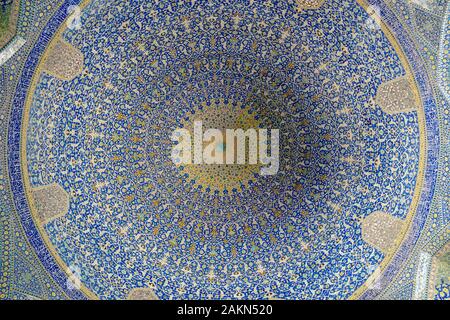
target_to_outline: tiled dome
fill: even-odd
[[[27,57],[12,97],[7,156],[12,199],[25,234],[38,259],[59,288],[51,293],[71,298],[250,299],[334,299],[390,297],[427,298],[448,297],[448,284],[441,266],[448,251],[448,181],[445,175],[436,184],[440,125],[449,125],[445,75],[434,81],[418,52],[423,51],[405,30],[400,13],[380,2],[319,0],[303,1],[103,1],[65,2],[41,30]],[[175,164],[171,159],[173,131],[181,128],[193,133],[194,121],[202,121],[204,129],[279,129],[279,166],[273,175],[261,175],[261,164]],[[420,281],[406,291],[407,277],[421,276],[409,271],[422,263],[438,270],[421,288]],[[441,187],[443,199],[433,204],[442,208],[432,212],[431,199]],[[214,152],[225,153],[231,142],[221,139]],[[443,50],[442,64],[448,63],[448,51]],[[437,112],[447,116],[438,124]],[[428,235],[433,243],[421,240]]]

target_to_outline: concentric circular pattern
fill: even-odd
[[[216,194],[228,194],[228,192],[240,192],[245,187],[259,174],[261,165],[257,164],[249,164],[249,153],[248,149],[244,151],[245,164],[240,165],[230,164],[226,164],[225,157],[227,145],[232,145],[226,141],[226,129],[240,129],[244,130],[253,129],[258,129],[260,125],[259,117],[255,112],[251,113],[244,105],[221,100],[217,103],[213,102],[204,103],[200,104],[198,109],[187,115],[181,125],[181,129],[187,129],[193,138],[194,136],[194,121],[201,121],[203,130],[214,129],[219,129],[222,135],[222,139],[212,141],[214,148],[214,154],[222,159],[223,164],[198,165],[193,163],[186,165],[179,165],[186,178],[194,183],[194,187]],[[201,147],[206,148],[210,143],[204,142]],[[175,164],[181,163],[181,159],[175,159]],[[237,153],[237,147],[235,144],[233,147],[235,153]]]
[[[406,71],[393,47],[381,30],[367,27],[368,13],[355,1],[326,1],[319,9],[299,11],[296,1],[252,1],[245,3],[239,0],[202,2],[160,1],[155,4],[144,1],[91,2],[84,10],[81,30],[66,30],[62,36],[85,55],[82,75],[68,82],[43,73],[35,90],[31,108],[26,147],[30,183],[35,186],[57,183],[70,193],[70,207],[67,214],[48,223],[44,229],[64,264],[79,266],[83,284],[100,298],[125,298],[132,288],[152,288],[159,298],[347,298],[361,286],[384,258],[384,254],[362,240],[360,221],[371,213],[380,209],[400,218],[406,218],[413,195],[419,159],[419,127],[416,113],[385,114],[375,102],[376,89],[380,84],[405,75]],[[192,126],[194,118],[200,118],[210,127],[226,128],[242,121],[251,126],[280,129],[280,170],[275,176],[261,176],[256,168],[226,169],[208,166],[178,167],[171,161],[171,134],[176,128]]]

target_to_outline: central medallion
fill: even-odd
[[[223,194],[224,193],[240,191],[258,176],[262,165],[249,160],[251,147],[245,149],[245,159],[244,164],[228,164],[226,160],[227,146],[233,145],[234,150],[237,155],[237,144],[226,140],[226,129],[241,129],[245,131],[249,129],[255,129],[259,128],[261,124],[256,114],[251,110],[240,103],[231,102],[223,99],[219,99],[211,102],[204,102],[198,109],[191,113],[187,114],[182,124],[183,129],[186,129],[194,137],[195,123],[201,122],[203,131],[208,131],[208,129],[218,129],[222,134],[217,136],[220,138],[208,142],[202,141],[202,151],[206,148],[210,149],[215,159],[222,157],[222,164],[195,163],[195,162],[179,166],[182,173],[187,174],[189,178],[198,187],[208,192],[218,193]],[[194,138],[191,143],[194,144]]]

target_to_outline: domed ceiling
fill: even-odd
[[[286,0],[280,1],[70,1],[51,2],[0,1],[3,25],[14,23],[14,33],[0,52],[2,145],[0,232],[0,299],[50,298],[65,299],[442,299],[450,298],[449,195],[449,104],[449,7],[445,1]],[[173,159],[176,131],[195,135],[200,122],[202,132],[224,133],[228,129],[257,132],[259,162],[251,162],[251,150],[237,163],[178,162]],[[202,140],[195,147],[204,155],[208,147],[222,161],[235,144],[223,134],[222,139]],[[260,161],[267,144],[269,163]],[[265,145],[259,140],[267,129]]]

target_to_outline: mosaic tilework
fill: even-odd
[[[15,93],[15,86],[21,73],[27,53],[33,46],[33,42],[39,35],[36,31],[30,30],[29,25],[33,24],[39,30],[44,27],[47,21],[57,8],[51,7],[49,2],[56,4],[55,1],[41,1],[31,4],[30,2],[20,1],[20,13],[16,32],[16,36],[27,40],[19,52],[0,66],[0,102],[1,106],[0,113],[0,128],[1,132],[0,145],[1,154],[0,159],[0,240],[1,244],[0,265],[0,299],[43,299],[62,299],[67,298],[61,289],[48,274],[41,261],[25,235],[12,200],[10,190],[10,180],[7,165],[6,133],[9,128],[10,105],[12,97]],[[29,278],[36,278],[30,282]]]
[[[316,10],[298,12],[295,1],[281,3],[255,2],[251,8],[232,1],[220,9],[222,19],[217,19],[215,6],[164,7],[154,8],[151,16],[133,13],[132,7],[91,3],[84,11],[83,22],[87,28],[63,33],[64,39],[82,51],[86,62],[84,72],[72,81],[64,81],[42,74],[34,91],[26,140],[26,159],[30,185],[35,187],[57,182],[71,195],[69,214],[49,223],[40,237],[32,224],[23,193],[17,155],[20,109],[13,112],[10,135],[9,168],[15,204],[28,237],[52,277],[70,298],[83,298],[82,293],[65,287],[66,277],[42,243],[41,236],[47,237],[64,264],[80,266],[82,282],[99,298],[125,298],[135,288],[151,288],[159,298],[265,297],[296,298],[348,298],[368,277],[384,258],[382,253],[361,240],[360,220],[378,209],[405,220],[413,197],[419,163],[419,120],[415,112],[387,115],[374,102],[377,86],[405,74],[404,66],[382,32],[364,29],[368,15],[354,2],[336,4],[329,0]],[[286,129],[282,139],[282,165],[279,176],[265,180],[258,178],[237,190],[223,189],[221,195],[210,191],[166,162],[170,133],[202,104],[217,104],[222,97],[234,105],[246,104],[264,125]],[[429,139],[425,189],[408,240],[399,250],[403,258],[413,247],[407,243],[418,237],[426,219],[434,185],[436,161],[433,142],[440,132],[434,129],[436,103],[426,87],[425,73],[412,58],[414,71],[423,98]],[[33,70],[42,51],[67,12],[68,3],[64,3],[29,60],[28,67]],[[108,30],[108,36],[99,37],[100,17],[122,25]],[[15,101],[23,101],[32,74],[24,73]],[[395,259],[382,279],[390,279],[400,269]],[[164,10],[174,16],[170,21],[158,18]],[[34,288],[33,276],[24,276],[27,287]],[[399,39],[408,54],[415,51]],[[437,295],[446,298],[444,284]],[[297,20],[304,21],[302,30],[297,28]],[[353,30],[364,33],[355,40]],[[377,290],[372,290],[365,297],[373,297]],[[146,33],[135,31],[147,25]],[[348,278],[347,284],[336,279]],[[328,39],[325,46],[318,39]],[[36,290],[36,297],[45,296]]]
[[[428,217],[422,226],[422,237],[419,237],[414,250],[405,261],[407,261],[396,277],[392,277],[390,283],[381,297],[389,297],[406,299],[409,295],[398,295],[394,292],[409,293],[415,285],[415,279],[420,254],[424,252],[435,253],[449,241],[448,223],[450,216],[448,196],[448,178],[446,178],[448,169],[448,134],[449,130],[448,121],[448,104],[445,99],[440,88],[448,86],[448,81],[442,77],[437,77],[436,70],[441,74],[449,70],[448,61],[448,51],[445,53],[445,46],[432,48],[421,35],[424,31],[418,32],[418,26],[410,19],[413,8],[422,14],[425,18],[431,14],[441,19],[441,31],[437,30],[433,31],[442,34],[440,42],[444,43],[448,33],[448,5],[447,1],[428,1],[428,7],[417,6],[412,1],[401,5],[397,4],[387,3],[396,17],[403,22],[403,33],[408,35],[413,40],[418,51],[415,56],[422,56],[422,67],[426,72],[428,79],[426,83],[428,90],[435,98],[436,111],[434,114],[436,126],[431,132],[435,137],[429,144],[429,149],[439,150],[439,157],[435,151],[431,153],[428,167],[432,167],[436,175],[436,180],[434,196],[429,198],[429,205],[424,210],[429,211]],[[430,164],[439,162],[439,166]]]
[[[13,38],[16,32],[17,23],[19,7],[19,0],[7,0],[0,2],[0,48],[5,47],[8,42]]]
[[[4,235],[10,236],[10,243],[15,245],[10,252],[2,252],[2,257],[10,258],[9,268],[3,273],[6,277],[5,281],[7,290],[2,292],[3,298],[32,298],[61,299],[69,297],[81,299],[83,295],[77,292],[69,292],[65,286],[67,279],[66,274],[55,265],[50,254],[42,249],[42,244],[37,230],[31,220],[30,216],[26,217],[26,203],[24,197],[15,197],[11,200],[10,196],[18,189],[23,191],[18,174],[18,155],[8,158],[9,165],[7,172],[10,183],[5,185],[13,192],[5,194],[5,213],[8,220],[3,225],[7,226],[10,231]],[[21,50],[13,56],[17,61],[9,59],[7,66],[2,67],[2,78],[4,82],[0,88],[7,89],[9,84],[6,79],[11,80],[18,76],[16,71],[22,68],[26,56],[25,69],[32,68],[37,62],[37,58],[44,48],[49,39],[49,31],[51,35],[62,22],[66,11],[66,7],[59,8],[60,19],[57,14],[47,26],[45,19],[40,21],[37,17],[44,16],[43,12],[54,8],[42,1],[37,6],[28,2],[23,4],[21,9],[25,16],[21,24],[22,28],[18,28],[20,34],[31,40],[37,37],[39,45],[29,48],[32,51],[28,57]],[[27,84],[31,78],[31,72],[26,72],[20,79],[15,91],[7,92],[1,98],[7,98],[13,95],[17,102],[10,105],[17,106],[24,100]],[[42,286],[22,286],[20,278],[26,274],[28,270],[34,270],[36,275],[42,279]],[[5,122],[13,123],[13,125],[1,127],[8,130],[9,137],[19,138],[19,135],[14,133],[16,130],[20,131],[19,121],[12,114],[8,121],[5,116]],[[46,26],[45,30],[40,35],[33,35],[27,32],[26,27],[32,22],[35,27]],[[1,148],[12,155],[10,151],[19,145],[14,143],[12,138],[8,138],[8,148]],[[20,264],[15,264],[23,250],[25,255],[31,255],[29,260],[22,259]],[[28,40],[25,50],[30,43]],[[8,78],[4,76],[10,74]]]
[[[369,269],[381,261],[382,255],[363,243],[359,231],[351,237],[347,236],[344,225],[349,224],[358,230],[360,216],[371,212],[378,206],[404,218],[412,195],[418,156],[418,130],[414,113],[402,115],[393,120],[372,103],[377,85],[405,74],[395,55],[380,31],[355,43],[330,44],[315,50],[317,40],[308,36],[319,33],[322,38],[331,33],[327,30],[312,31],[318,15],[350,25],[364,11],[353,4],[354,16],[343,17],[326,6],[310,13],[302,33],[291,32],[292,39],[283,43],[276,34],[299,18],[294,7],[282,4],[265,12],[262,7],[255,6],[261,16],[250,17],[251,10],[236,3],[224,9],[220,16],[230,18],[222,22],[213,17],[207,20],[217,8],[173,8],[176,25],[167,27],[165,20],[157,19],[159,34],[143,33],[135,39],[133,28],[148,24],[143,14],[135,27],[129,20],[135,9],[111,5],[86,8],[102,16],[117,17],[116,11],[128,10],[117,23],[122,26],[104,39],[127,39],[120,48],[102,47],[100,39],[82,34],[99,26],[99,19],[86,14],[84,30],[66,32],[65,38],[84,53],[86,66],[82,77],[66,83],[42,75],[31,112],[27,154],[32,184],[56,182],[67,188],[73,199],[67,218],[48,225],[47,230],[60,255],[66,257],[66,264],[81,264],[82,274],[104,274],[116,281],[109,288],[99,282],[88,286],[104,290],[95,293],[101,297],[123,297],[131,288],[156,283],[156,294],[162,298],[252,297],[273,296],[283,298],[314,297],[347,298],[355,288],[329,287],[324,284],[346,274],[349,267],[360,269],[358,285],[364,281]],[[191,187],[194,181],[185,179],[168,161],[168,144],[170,133],[199,104],[222,98],[237,103],[247,103],[266,126],[289,128],[280,144],[291,150],[283,150],[283,170],[276,179],[259,179],[241,192],[225,190],[230,195],[219,197]],[[97,249],[86,247],[87,252],[76,252],[73,237],[82,243],[96,240],[76,237],[74,219],[81,219],[83,225],[97,229],[102,240]],[[367,49],[354,60],[342,60],[352,51],[371,47],[379,51],[383,61],[373,61],[373,65],[362,65]],[[114,274],[116,266],[102,263],[112,250],[119,254],[112,260],[124,262],[118,272],[129,274],[149,275],[128,281]],[[277,9],[287,11],[284,17],[272,16],[272,28],[258,22]],[[386,140],[398,147],[398,155],[381,152],[388,149],[379,137],[391,137]],[[351,194],[350,185],[358,185],[358,176],[352,176],[352,172],[364,172],[369,177]],[[235,31],[231,40],[228,35],[234,30],[244,30],[253,24],[255,39],[248,41],[249,36]],[[297,285],[297,295],[292,295],[283,274],[290,275]],[[406,186],[396,189],[404,193],[385,193],[392,201],[382,200],[384,190],[399,184]],[[344,262],[323,252],[341,251],[348,250]],[[106,212],[124,217],[109,224],[109,218],[99,213]],[[369,94],[354,100],[354,85]],[[81,100],[86,85],[100,87]],[[143,66],[147,60],[151,67],[136,75],[134,65]],[[199,25],[209,31],[206,39],[198,39]],[[121,59],[130,49],[127,45],[139,48],[132,57]],[[315,76],[312,80],[304,77],[304,68],[312,69]],[[43,101],[50,101],[53,108],[61,107],[50,113]],[[318,271],[317,287],[308,283]],[[326,60],[331,54],[337,63],[327,66]],[[352,206],[352,199],[362,199],[361,207]],[[201,16],[195,21],[187,21],[183,16]],[[334,109],[339,116],[331,120],[328,113]],[[120,246],[127,247],[130,253],[118,253]],[[348,245],[358,237],[360,246]],[[80,210],[91,213],[83,217],[77,214]],[[112,70],[121,70],[117,77],[112,77]],[[83,257],[92,257],[90,262],[78,260]],[[166,30],[174,30],[172,36],[167,38]],[[359,77],[351,70],[358,70],[365,78]],[[248,21],[232,19],[244,15]],[[274,42],[261,41],[270,35]],[[301,140],[301,147],[289,141]],[[37,149],[50,153],[42,157]],[[370,198],[379,200],[372,207]],[[313,85],[317,81],[324,83],[321,87]],[[48,161],[53,161],[56,168],[49,166]],[[146,8],[150,11],[168,8]],[[112,127],[108,119],[116,119]],[[302,47],[296,43],[311,43]],[[50,142],[44,133],[51,135]]]

